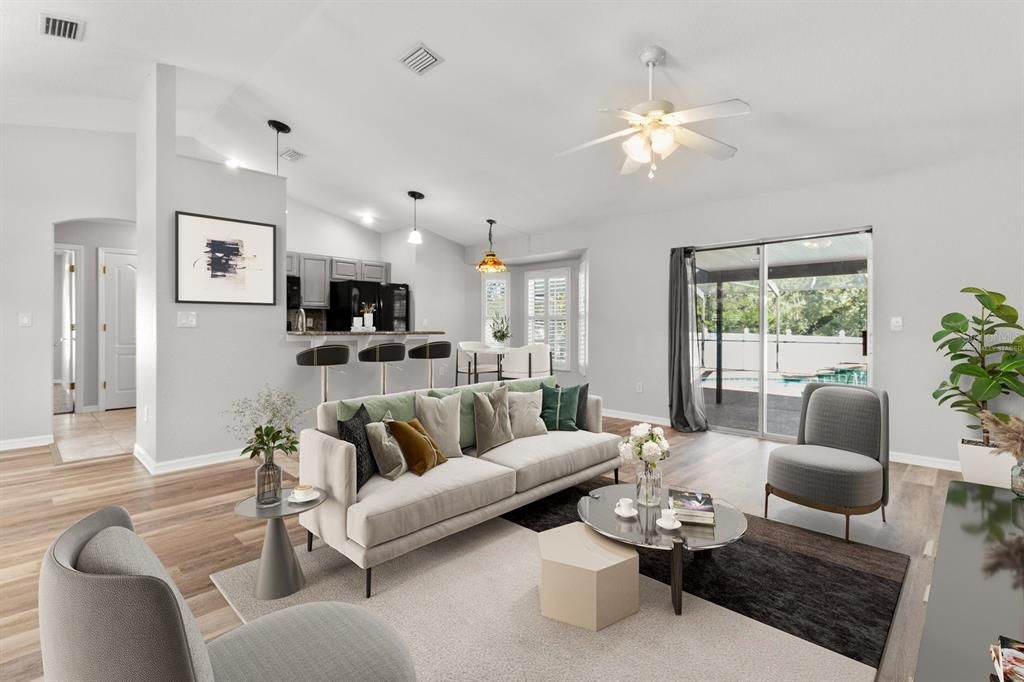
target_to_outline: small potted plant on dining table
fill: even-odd
[[[281,502],[282,468],[274,461],[276,455],[296,456],[298,449],[298,438],[292,425],[295,419],[305,411],[291,394],[273,388],[268,385],[259,391],[255,397],[241,399],[234,402],[231,411],[233,419],[229,431],[245,443],[240,455],[261,460],[255,472],[256,506],[261,507],[275,506]]]

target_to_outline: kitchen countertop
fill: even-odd
[[[323,336],[410,336],[433,335],[443,335],[447,332],[434,330],[424,331],[417,330],[409,331],[369,331],[365,330],[353,331],[339,331],[309,330],[304,332],[288,331],[286,335],[293,336],[310,336],[314,337]]]

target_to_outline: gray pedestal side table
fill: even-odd
[[[307,502],[295,503],[287,501],[292,490],[284,487],[281,491],[281,503],[270,507],[256,507],[255,496],[244,499],[236,505],[235,512],[241,516],[268,520],[261,555],[259,562],[255,592],[256,598],[262,600],[278,599],[294,593],[304,586],[305,578],[288,535],[284,519],[314,509],[327,499],[324,491],[317,489],[318,497]]]

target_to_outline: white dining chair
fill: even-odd
[[[463,341],[458,344],[458,348],[456,368],[456,385],[459,385],[459,374],[467,374],[467,383],[479,383],[479,374],[487,374],[492,373],[498,376],[499,370],[498,360],[499,356],[498,352],[486,343],[477,341]]]
[[[552,353],[549,344],[536,343],[509,350],[502,358],[500,375],[500,379],[513,379],[539,377],[553,374]]]

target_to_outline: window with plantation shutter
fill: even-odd
[[[586,375],[588,371],[588,333],[589,267],[589,259],[585,256],[580,263],[578,273],[577,324],[577,339],[578,343],[577,354],[577,366],[580,374]]]
[[[482,324],[481,337],[484,342],[489,343],[494,341],[491,331],[491,320],[497,317],[509,317],[509,278],[508,273],[497,274],[485,275],[482,279]]]
[[[557,370],[567,371],[571,369],[570,347],[571,282],[569,268],[526,272],[527,343],[545,343],[550,346],[553,356],[553,367]]]

